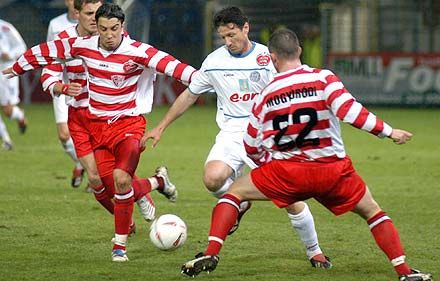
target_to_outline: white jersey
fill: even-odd
[[[232,55],[224,45],[207,56],[202,65],[200,70],[194,76],[189,88],[192,93],[199,95],[208,92],[216,92],[217,96],[217,107],[218,109],[216,119],[218,125],[221,130],[231,132],[245,132],[246,130],[254,99],[261,91],[273,78],[275,71],[267,47],[261,44],[253,42],[251,50],[244,54],[238,55]]]
[[[331,162],[345,157],[346,155],[340,131],[339,120],[350,124],[355,127],[380,137],[390,136],[392,127],[377,117],[360,104],[348,91],[338,77],[329,70],[312,68],[306,65],[302,65],[298,68],[277,74],[274,79],[263,91],[261,95],[256,99],[249,125],[244,140],[248,156],[258,164],[266,163],[270,156],[274,159],[288,159],[292,161],[304,161]]]
[[[5,53],[11,58],[8,60],[0,60],[0,68],[5,69],[11,66],[19,56],[23,54],[27,50],[26,45],[23,39],[19,33],[13,25],[3,20],[0,20],[0,54]]]
[[[76,20],[69,19],[68,14],[64,13],[52,19],[49,24],[47,36],[47,41],[51,41],[55,39],[55,36],[61,32],[62,31],[72,26],[76,25],[78,21]]]
[[[192,67],[179,61],[170,55],[157,49],[150,45],[124,37],[117,49],[109,51],[99,48],[99,36],[69,38],[52,41],[35,46],[24,53],[14,65],[13,70],[18,74],[56,62],[63,62],[78,58],[82,59],[88,75],[87,79],[89,94],[89,110],[93,115],[107,119],[116,119],[123,115],[134,116],[150,112],[153,100],[153,82],[157,71],[189,84],[193,74],[196,70]]]

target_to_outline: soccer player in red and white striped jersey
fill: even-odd
[[[196,69],[186,64],[182,63],[170,55],[151,46],[122,36],[123,24],[125,16],[121,8],[114,4],[103,4],[97,11],[95,16],[98,28],[99,36],[73,38],[57,40],[41,44],[30,49],[13,65],[12,69],[7,69],[2,73],[16,75],[46,65],[78,58],[82,58],[88,74],[87,78],[89,94],[89,110],[88,114],[89,126],[93,148],[98,163],[98,155],[115,158],[115,168],[113,172],[116,192],[114,213],[115,217],[115,240],[112,253],[112,261],[129,261],[126,252],[126,245],[131,217],[133,210],[133,191],[131,185],[132,179],[140,157],[140,140],[145,133],[146,121],[142,114],[151,112],[153,97],[153,82],[157,72],[171,76],[188,84]]]
[[[76,153],[82,166],[86,170],[90,188],[92,189],[96,200],[112,214],[114,213],[114,205],[112,199],[114,195],[113,169],[114,163],[114,158],[107,159],[97,167],[90,140],[90,134],[87,121],[88,101],[87,74],[81,59],[74,59],[61,64],[54,64],[46,66],[43,70],[41,78],[43,89],[48,92],[53,96],[64,95],[68,104],[68,116],[67,123],[73,140]],[[98,35],[95,17],[96,10],[103,4],[104,0],[74,0],[75,9],[78,11],[78,24],[74,26],[70,27],[56,35],[55,39],[62,39]],[[147,179],[135,179],[132,183],[136,203],[139,205],[141,213],[146,220],[150,221],[154,219],[155,209],[154,203],[151,197],[148,193],[153,189],[163,190],[166,181],[160,176],[156,175]],[[129,231],[134,231],[135,226],[133,221]]]
[[[405,257],[398,233],[391,219],[374,200],[366,185],[356,172],[349,157],[345,153],[339,126],[339,120],[349,123],[357,128],[365,130],[377,136],[390,138],[397,144],[403,144],[411,139],[412,134],[406,131],[393,128],[375,116],[354,99],[335,74],[327,70],[315,69],[301,64],[300,58],[301,50],[296,33],[283,28],[272,35],[268,45],[272,60],[278,73],[256,100],[244,140],[247,153],[259,166],[248,174],[238,179],[218,202],[213,211],[208,246],[203,254],[183,265],[182,272],[193,277],[202,271],[213,271],[217,265],[219,252],[228,233],[238,216],[239,207],[241,200],[270,200],[279,207],[283,208],[298,201],[314,198],[337,216],[352,210],[366,220],[377,244],[390,260],[401,281],[432,280],[430,274],[411,269],[405,261]]]

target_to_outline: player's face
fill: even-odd
[[[114,50],[118,47],[121,42],[123,29],[122,23],[119,19],[115,18],[108,19],[101,16],[98,20],[98,30],[100,37],[100,46],[106,50],[110,51]]]
[[[102,4],[101,2],[96,2],[98,3],[91,3],[83,4],[81,11],[79,11],[79,18],[78,18],[81,29],[87,34],[78,34],[81,36],[93,35],[97,34],[97,27],[95,18],[95,14],[97,10]]]
[[[223,39],[225,44],[229,51],[233,54],[241,54],[247,52],[251,47],[248,36],[249,30],[249,24],[245,22],[245,24],[241,30],[236,24],[230,23],[229,24],[220,26],[218,27],[217,31],[222,39]]]

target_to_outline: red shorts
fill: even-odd
[[[255,186],[278,207],[283,208],[298,201],[303,201],[313,197],[337,216],[352,210],[358,203],[364,195],[366,191],[366,185],[354,169],[350,159],[347,157],[338,161],[331,163],[301,162],[296,162],[285,160],[274,160],[251,171],[251,178]]]
[[[111,174],[116,167],[120,167],[133,176],[135,170],[137,165],[137,161],[131,161],[125,157],[130,157],[134,160],[140,156],[139,142],[145,133],[146,121],[143,116],[124,116],[110,123],[106,120],[92,119],[89,126],[91,136],[92,144],[99,173],[101,177]],[[134,157],[127,154],[123,155],[119,154],[121,159],[116,159],[117,152],[118,144],[129,139],[134,140],[131,144],[136,143],[134,148],[129,147],[124,151],[136,153],[134,154],[138,155]]]
[[[88,108],[83,107],[77,108],[70,106],[68,108],[68,126],[70,134],[74,143],[75,148],[78,159],[79,158],[83,157],[93,152],[91,143],[89,127],[90,121],[87,114]]]

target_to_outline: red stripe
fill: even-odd
[[[151,47],[149,48],[144,52],[147,54],[147,58],[145,58],[144,65],[148,65],[149,67],[149,62],[151,61],[152,57],[156,55],[156,54],[160,51],[155,48]]]
[[[56,36],[59,37],[61,39],[69,38],[70,37],[67,31],[68,30],[65,30],[61,32]]]
[[[135,47],[139,47],[143,44],[140,42],[136,41],[131,44],[131,45]]]
[[[112,76],[116,75],[120,75],[123,76],[124,80],[122,81],[125,81],[132,77],[139,76],[140,76],[143,71],[143,69],[138,69],[135,71],[131,73],[121,73],[113,71],[109,71],[101,69],[97,69],[92,67],[88,67],[88,72],[92,75],[97,78],[108,80],[112,80]]]
[[[248,136],[249,134],[252,138],[256,138],[258,133],[258,130],[257,129],[253,127],[251,123],[249,123],[247,129]]]
[[[366,121],[368,117],[369,113],[369,111],[364,107],[363,106],[359,114],[356,118],[354,122],[351,124],[357,128],[362,128]]]
[[[187,66],[186,64],[180,63],[178,64],[177,64],[172,75],[175,78],[181,80],[182,78],[182,74],[185,69]]]
[[[341,88],[343,89],[336,90],[329,95],[326,101],[328,106],[330,107],[335,99],[339,97],[343,94],[348,92],[346,88]]]
[[[162,73],[166,73],[165,72],[166,67],[170,62],[175,60],[175,58],[170,55],[167,55],[158,62],[155,68],[156,70]]]
[[[352,106],[355,101],[353,100],[355,99],[350,99],[343,103],[337,110],[336,115],[340,120],[344,120],[346,115]]]
[[[384,124],[382,120],[378,118],[376,118],[376,124],[372,131],[370,132],[373,133],[375,135],[377,135],[382,132],[384,128]]]
[[[66,64],[65,66],[66,72],[71,73],[79,73],[81,74],[85,72],[86,71],[83,65],[72,65]]]
[[[254,155],[258,153],[258,149],[256,147],[248,145],[246,142],[244,142],[244,146],[247,154]]]
[[[62,65],[58,63],[56,64],[47,65],[45,68],[52,71],[61,72],[63,71]]]
[[[57,53],[57,57],[63,59],[65,59],[64,52],[65,54],[65,49],[63,44],[61,40],[55,40],[54,42],[56,49]]]
[[[111,104],[107,104],[96,101],[91,98],[89,100],[90,105],[94,108],[98,109],[99,110],[113,111],[134,108],[136,107],[136,100],[133,100],[126,103]]]
[[[74,97],[75,100],[78,101],[86,99],[88,99],[88,92],[84,92],[86,93],[82,93],[79,95]]]
[[[136,91],[137,87],[137,84],[133,84],[133,85],[122,88],[110,88],[96,85],[91,83],[89,86],[90,91],[92,91],[101,94],[111,96],[123,96],[135,91]]]

